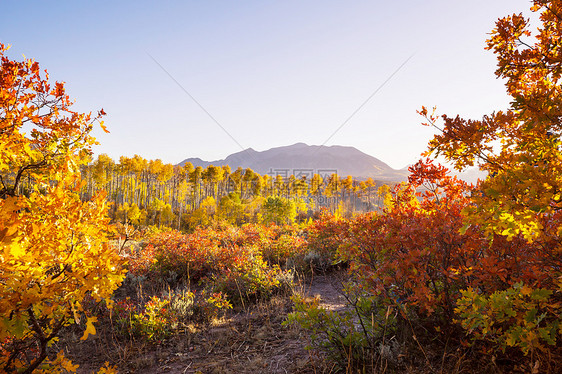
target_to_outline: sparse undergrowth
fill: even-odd
[[[117,366],[120,372],[143,373],[251,373],[300,373],[331,372],[321,353],[305,351],[306,332],[298,328],[287,328],[282,325],[287,315],[292,309],[292,301],[286,296],[276,296],[268,300],[255,303],[245,310],[229,310],[212,318],[205,320],[198,319],[184,324],[181,328],[174,330],[174,334],[160,335],[160,339],[151,338],[147,335],[137,335],[133,333],[127,336],[116,334],[115,324],[119,322],[101,324],[95,337],[86,341],[68,345],[69,355],[74,361],[81,363],[81,370],[87,373],[89,368],[99,367],[103,361],[108,361]],[[72,331],[68,331],[66,338],[72,340]]]
[[[85,342],[76,342],[77,330],[68,329],[65,340],[66,348],[84,370],[98,365],[91,359],[109,361],[122,371],[141,372],[230,372],[310,372],[325,364],[312,353],[304,350],[303,330],[281,327],[292,306],[291,298],[298,283],[295,278],[312,272],[317,268],[312,259],[328,265],[331,259],[307,255],[310,251],[298,230],[292,227],[246,225],[240,228],[229,225],[219,225],[211,228],[201,229],[187,235],[172,231],[155,234],[144,243],[124,252],[129,261],[129,272],[123,286],[116,292],[113,309],[108,309],[104,303],[90,300],[87,311],[98,320],[97,335]]]
[[[479,298],[477,306],[484,310],[493,306],[495,314],[478,313],[489,328],[507,327],[517,315],[536,305],[548,304],[551,294],[527,289],[528,297],[522,298],[512,292],[512,299],[518,301],[511,316],[493,300],[471,291],[463,291],[465,278],[453,271],[461,243],[470,244],[466,235],[463,242],[455,226],[441,226],[443,239],[434,240],[437,226],[426,225],[439,218],[420,213],[406,189],[394,191],[395,205],[383,215],[360,216],[350,220],[327,215],[305,228],[248,225],[239,227],[223,224],[186,234],[170,231],[156,234],[126,254],[130,268],[126,280],[115,296],[113,310],[92,299],[87,306],[87,312],[98,320],[98,334],[92,339],[76,344],[78,332],[69,330],[63,343],[84,369],[98,367],[106,360],[123,372],[240,373],[248,372],[339,373],[397,373],[556,372],[556,359],[546,360],[544,354],[521,355],[516,346],[499,347],[477,329],[468,329],[477,322],[468,311],[467,297]],[[474,281],[481,285],[502,289],[501,279],[474,272]],[[551,358],[560,356],[555,342],[548,347]],[[535,325],[525,325],[531,332],[544,327],[540,320]],[[384,234],[393,229],[398,238],[409,237],[409,242]],[[449,256],[449,268],[441,268],[444,255]],[[311,294],[320,279],[324,280],[324,287]],[[415,256],[417,245],[423,245],[426,252]],[[331,300],[335,289],[340,293],[338,301]],[[415,251],[395,250],[405,245]],[[452,214],[459,210],[442,210],[443,214]],[[335,283],[327,287],[326,278]],[[399,215],[408,214],[409,222]]]

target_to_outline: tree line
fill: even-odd
[[[182,166],[164,163],[160,160],[147,160],[138,155],[131,157],[121,156],[118,162],[103,153],[81,168],[82,180],[81,198],[86,201],[99,190],[107,191],[107,199],[111,202],[110,215],[114,221],[139,225],[166,226],[188,231],[199,225],[205,225],[219,218],[234,224],[271,222],[284,223],[308,219],[322,208],[347,214],[380,210],[384,205],[384,201],[390,190],[387,184],[372,179],[358,180],[350,176],[340,177],[336,173],[325,175],[314,173],[309,176],[261,175],[250,168],[233,170],[228,166],[195,167],[189,162]]]

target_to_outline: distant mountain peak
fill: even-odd
[[[234,153],[224,159],[208,162],[193,157],[182,161],[180,165],[190,162],[195,166],[207,167],[211,164],[217,166],[229,165],[234,171],[237,167],[250,168],[260,174],[279,175],[306,175],[319,174],[323,175],[336,173],[341,176],[350,175],[357,178],[369,178],[392,181],[404,181],[407,177],[407,172],[392,169],[390,166],[378,159],[350,146],[338,146],[309,145],[301,142],[290,145],[272,148],[264,151],[256,151],[250,148]]]

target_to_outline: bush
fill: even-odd
[[[0,372],[75,371],[75,366],[65,359],[62,352],[49,364],[49,357],[54,357],[53,344],[65,326],[79,324],[84,314],[83,300],[90,295],[97,300],[108,299],[124,278],[123,263],[115,249],[108,245],[107,233],[110,229],[104,193],[97,193],[88,201],[81,201],[79,194],[80,178],[79,166],[86,162],[96,141],[91,135],[94,125],[104,114],[103,110],[95,117],[75,111],[62,83],[50,82],[45,71],[34,60],[12,61],[5,54],[8,48],[0,43],[0,307]],[[94,318],[87,318],[83,339],[95,333]]]
[[[173,330],[173,326],[177,321],[176,317],[170,309],[170,300],[162,299],[156,296],[152,296],[148,302],[144,306],[144,310],[133,314],[131,318],[132,324],[132,329],[134,334],[139,335],[152,342],[161,340],[171,335]]]
[[[561,326],[560,316],[562,311],[561,303],[558,297],[554,298],[551,290],[540,288],[532,288],[520,282],[505,290],[496,291],[489,295],[481,295],[471,288],[461,291],[462,295],[457,304],[458,321],[466,330],[471,332],[474,339],[489,341],[498,347],[504,352],[507,347],[518,347],[525,355],[538,351],[545,351],[547,345],[555,346]]]
[[[281,233],[277,238],[271,241],[261,249],[262,257],[270,264],[277,265],[284,269],[291,268],[302,271],[302,270],[306,269],[305,257],[308,251],[307,244],[305,239],[292,233]]]
[[[240,228],[222,224],[213,227],[196,229],[192,234],[185,235],[176,231],[161,233],[149,239],[148,244],[137,258],[131,259],[131,271],[137,279],[144,277],[154,283],[174,287],[181,284],[198,284],[212,292],[223,292],[234,304],[239,305],[260,299],[268,298],[275,293],[284,291],[288,285],[279,281],[291,279],[289,275],[276,264],[266,262],[263,258],[263,251],[272,258],[274,253],[281,253],[278,249],[283,247],[283,255],[289,257],[292,249],[279,242],[279,238],[292,243],[298,243],[301,249],[304,243],[285,234],[276,226],[265,227],[254,225],[246,225]]]
[[[247,258],[244,262],[237,263],[231,268],[212,277],[210,287],[214,290],[223,292],[237,305],[243,305],[247,302],[252,301],[269,299],[273,294],[281,292],[288,289],[289,285],[280,282],[281,279],[286,280],[293,280],[289,276],[276,265],[270,267],[259,255],[255,255],[251,258]]]
[[[463,328],[472,342],[494,342],[487,350],[499,355],[508,346],[518,347],[524,354],[531,352],[548,354],[548,346],[559,345],[560,321],[558,282],[560,260],[552,256],[557,246],[554,232],[530,243],[520,234],[509,239],[498,235],[491,235],[475,225],[464,227],[462,211],[470,205],[470,187],[448,175],[446,169],[421,161],[414,168],[410,185],[397,186],[393,193],[392,205],[381,215],[362,215],[351,222],[345,245],[340,248],[340,255],[350,261],[351,272],[357,275],[360,286],[372,295],[380,295],[398,307],[406,308],[413,321],[422,327],[429,342],[435,334],[444,334],[444,340],[456,341],[460,345],[463,339]],[[414,192],[422,185],[426,188],[423,194]],[[545,234],[550,229],[545,221]]]
[[[348,228],[348,220],[334,215],[324,210],[320,216],[309,225],[306,230],[308,246],[308,254],[305,260],[313,270],[325,272],[335,265],[344,263],[343,257],[337,255],[340,246],[344,241]]]
[[[376,371],[378,366],[387,368],[389,364],[396,364],[399,351],[399,344],[393,337],[395,332],[397,315],[390,306],[386,306],[382,299],[359,291],[356,285],[349,283],[346,295],[350,307],[342,312],[327,310],[319,306],[319,299],[306,300],[297,296],[293,298],[295,304],[293,312],[288,315],[285,325],[295,324],[310,332],[310,343],[306,349],[319,349],[325,352],[330,360],[337,364],[338,368],[348,373],[357,372],[369,372]]]
[[[211,292],[204,290],[197,294],[188,290],[177,290],[165,293],[160,296],[153,295],[145,302],[141,301],[135,302],[129,299],[117,301],[110,315],[112,327],[122,338],[139,338],[153,343],[161,341],[182,330],[188,324],[192,322],[212,320],[233,307],[223,292]],[[97,315],[103,318],[104,310]]]

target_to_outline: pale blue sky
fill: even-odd
[[[13,45],[8,55],[19,60],[23,54],[37,60],[53,79],[65,81],[79,111],[95,111],[103,107],[107,113],[106,124],[111,133],[94,132],[101,143],[95,153],[106,153],[115,159],[136,154],[151,159],[158,158],[175,164],[190,156],[209,160],[220,159],[241,149],[149,56],[157,60],[242,146],[261,150],[301,142],[320,145],[413,53],[412,58],[326,145],[351,145],[397,168],[415,162],[433,134],[432,130],[420,125],[422,119],[414,112],[422,106],[437,106],[439,112],[477,118],[492,111],[505,108],[509,102],[501,81],[494,79],[495,59],[492,53],[484,50],[485,41],[497,18],[515,12],[529,13],[529,0],[338,1],[323,0],[245,1],[24,1],[1,0],[0,42]]]

